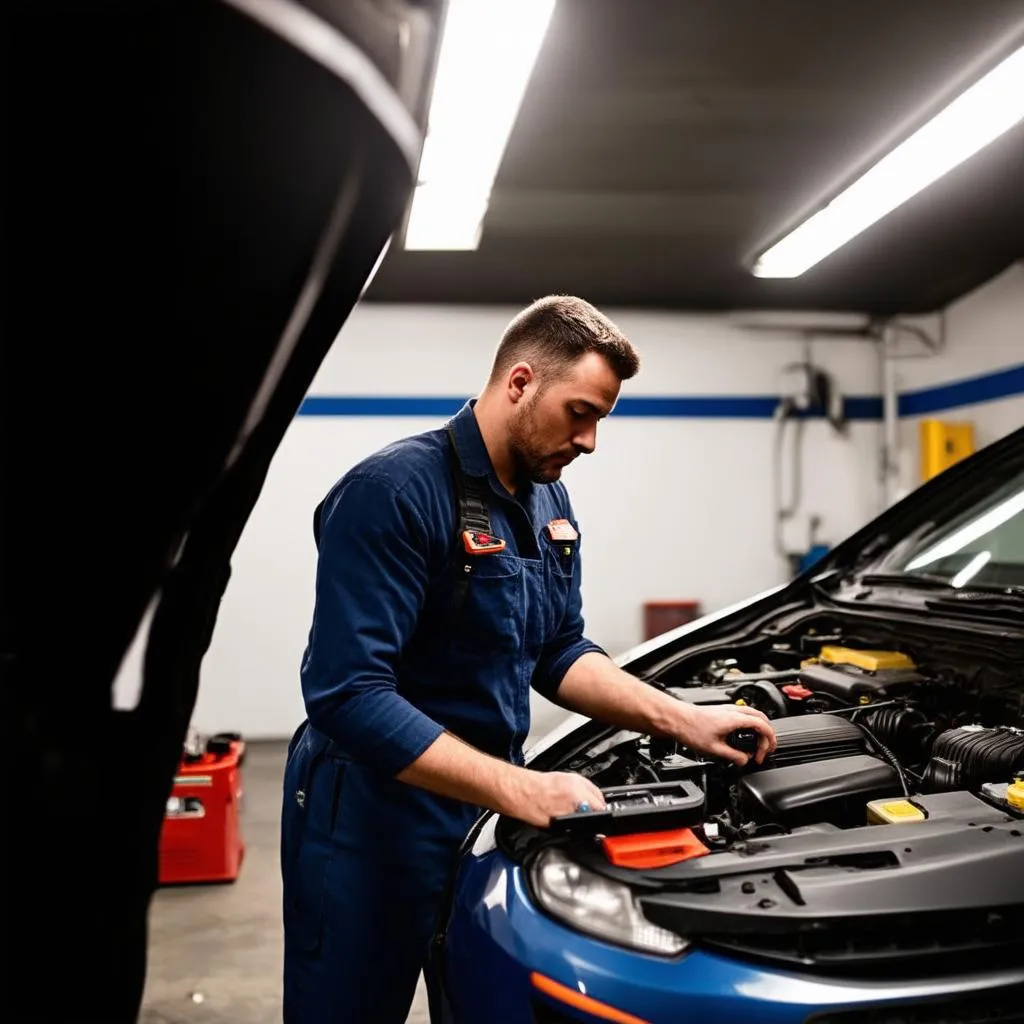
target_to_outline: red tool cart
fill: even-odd
[[[159,846],[159,881],[161,885],[210,882],[232,882],[238,877],[244,853],[240,822],[242,791],[242,766],[246,746],[238,734],[220,733],[204,739],[192,733],[185,746],[167,805]]]

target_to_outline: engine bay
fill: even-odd
[[[694,780],[706,798],[694,832],[705,852],[730,849],[738,842],[787,834],[806,827],[842,829],[928,820],[932,795],[958,793],[965,818],[996,809],[1010,818],[1024,818],[1024,712],[1021,679],[997,669],[935,660],[929,650],[871,649],[837,632],[810,628],[790,640],[747,645],[742,651],[687,658],[654,682],[676,698],[700,705],[746,704],[767,714],[777,734],[777,749],[761,764],[742,768],[704,756],[669,739],[623,731],[606,734],[559,765],[562,770],[581,773],[603,789]]]
[[[934,624],[897,640],[893,624],[861,619],[845,630],[835,619],[798,612],[788,621],[762,621],[751,633],[662,653],[635,671],[645,682],[695,706],[745,704],[769,716],[778,746],[760,765],[707,756],[672,739],[590,722],[574,727],[535,756],[535,768],[581,773],[603,790],[607,807],[559,817],[542,830],[502,815],[495,823],[494,846],[524,871],[534,903],[552,918],[607,941],[672,957],[687,944],[796,969],[862,977],[913,977],[1017,964],[1024,949],[1024,897],[1015,881],[1024,862],[1024,674],[1017,646],[983,646],[964,633],[946,635]]]

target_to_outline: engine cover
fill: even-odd
[[[831,714],[810,714],[775,720],[773,724],[777,740],[777,747],[766,763],[766,767],[779,768],[792,765],[801,765],[830,758],[843,757],[865,753],[867,749],[865,735],[856,725],[842,716]]]
[[[759,823],[777,823],[790,828],[824,821],[843,827],[866,823],[866,804],[872,800],[899,795],[902,791],[898,774],[892,766],[872,756],[862,754],[753,772],[743,777],[738,785],[741,808],[745,816]]]
[[[852,666],[834,666],[819,664],[811,664],[803,666],[798,675],[799,682],[816,694],[826,694],[845,704],[857,704],[862,697],[877,700],[898,696],[905,693],[924,681],[925,677],[913,669],[889,669],[876,672],[866,672]]]

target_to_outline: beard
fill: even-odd
[[[543,428],[539,422],[534,400],[528,403],[520,403],[508,424],[509,448],[514,463],[517,482],[549,483],[559,479],[567,460],[576,456],[576,451],[552,450],[545,441]]]

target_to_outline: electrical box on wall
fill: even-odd
[[[967,422],[948,422],[930,419],[921,421],[920,426],[921,475],[922,481],[926,481],[973,453],[975,449],[974,432],[974,424]]]

